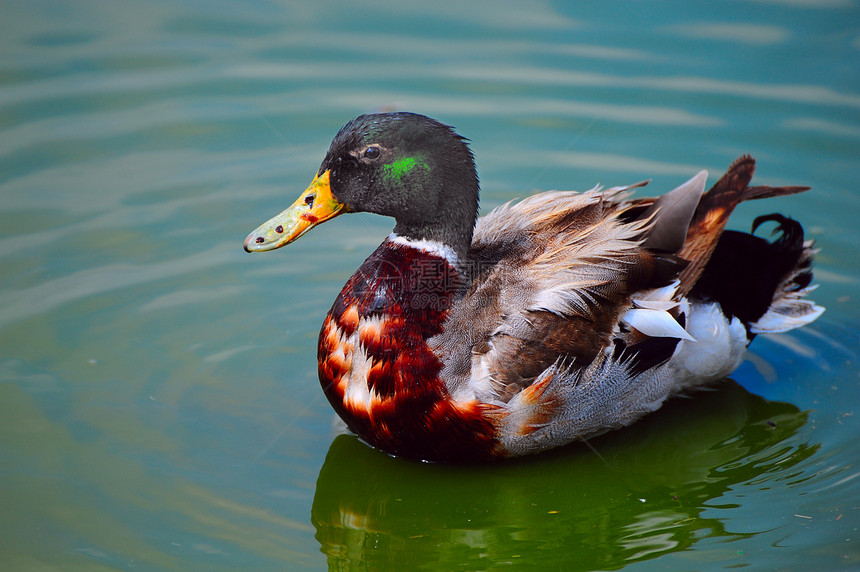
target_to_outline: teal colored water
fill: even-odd
[[[563,569],[567,570],[854,569],[860,567],[860,377],[858,373],[860,202],[860,9],[854,0],[778,0],[718,3],[505,1],[501,2],[189,2],[4,2],[0,27],[0,556],[3,570],[409,570]],[[647,193],[663,193],[705,167],[716,177],[738,154],[751,153],[759,160],[759,183],[810,185],[809,194],[742,205],[731,224],[746,229],[758,213],[780,211],[800,219],[819,246],[814,299],[829,311],[805,330],[755,339],[748,361],[727,382],[672,402],[636,426],[538,457],[487,467],[430,466],[389,458],[336,431],[316,375],[316,338],[324,315],[345,280],[391,229],[392,221],[369,215],[341,216],[279,252],[252,256],[241,251],[245,234],[292,202],[311,180],[336,130],[356,114],[381,109],[411,110],[437,117],[471,139],[483,185],[482,210],[538,190],[626,184],[651,177]]]

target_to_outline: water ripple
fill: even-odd
[[[34,316],[49,314],[58,307],[84,298],[186,274],[190,272],[223,264],[238,252],[233,242],[222,242],[205,251],[192,253],[188,256],[149,264],[109,263],[98,267],[82,270],[20,290],[5,290],[0,310],[0,329],[16,321]]]

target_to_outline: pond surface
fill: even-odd
[[[860,246],[860,9],[853,0],[779,0],[721,3],[496,1],[460,2],[42,2],[4,2],[0,36],[0,555],[4,570],[344,570],[631,569],[850,569],[860,567],[860,377],[858,373]],[[748,360],[728,381],[672,402],[636,426],[541,456],[485,467],[433,466],[389,458],[336,431],[316,376],[316,339],[322,319],[343,283],[390,230],[392,221],[370,215],[341,217],[280,252],[251,256],[241,251],[245,234],[292,202],[311,180],[337,128],[357,114],[383,109],[416,110],[451,124],[472,141],[483,185],[482,210],[542,189],[581,189],[653,179],[645,194],[667,191],[705,167],[715,179],[742,152],[759,159],[758,183],[814,186],[806,194],[740,206],[731,225],[745,230],[759,213],[781,211],[801,220],[818,245],[815,300],[829,309],[811,328],[755,339]]]

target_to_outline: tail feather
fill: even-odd
[[[759,216],[753,224],[752,233],[729,231],[724,232],[709,262],[690,295],[695,298],[718,302],[726,315],[738,317],[744,324],[750,338],[758,333],[772,333],[783,332],[812,322],[823,312],[823,308],[804,298],[812,289],[812,259],[815,252],[812,241],[804,241],[803,228],[798,222],[779,214]],[[781,235],[772,243],[753,234],[762,223],[769,221],[778,223],[774,233]]]
[[[800,290],[788,290],[777,292],[773,304],[769,309],[767,313],[754,323],[749,325],[749,332],[753,334],[764,333],[782,333],[808,324],[814,321],[825,311],[824,307],[817,305],[812,301],[803,298],[816,287],[814,286]]]
[[[813,241],[803,239],[802,227],[796,222],[777,215],[770,215],[757,218],[754,222],[752,232],[765,220],[777,220],[779,224],[774,232],[782,232],[782,236],[776,241],[775,246],[782,240],[798,253],[797,261],[777,285],[771,303],[763,315],[747,326],[751,334],[764,333],[781,333],[810,323],[816,319],[824,312],[825,308],[817,305],[810,300],[805,299],[806,295],[815,289],[817,285],[811,285],[812,277],[812,258],[819,251],[813,248]],[[796,229],[793,234],[787,230],[788,223],[795,223]]]

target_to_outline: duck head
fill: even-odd
[[[336,135],[312,183],[289,208],[254,230],[245,240],[244,247],[249,252],[273,250],[294,241],[314,226],[345,212],[370,212],[393,217],[396,222],[394,232],[409,239],[437,241],[452,248],[461,257],[468,251],[477,214],[479,187],[473,156],[464,139],[455,133],[451,127],[421,115],[403,112],[362,115],[347,123]]]

